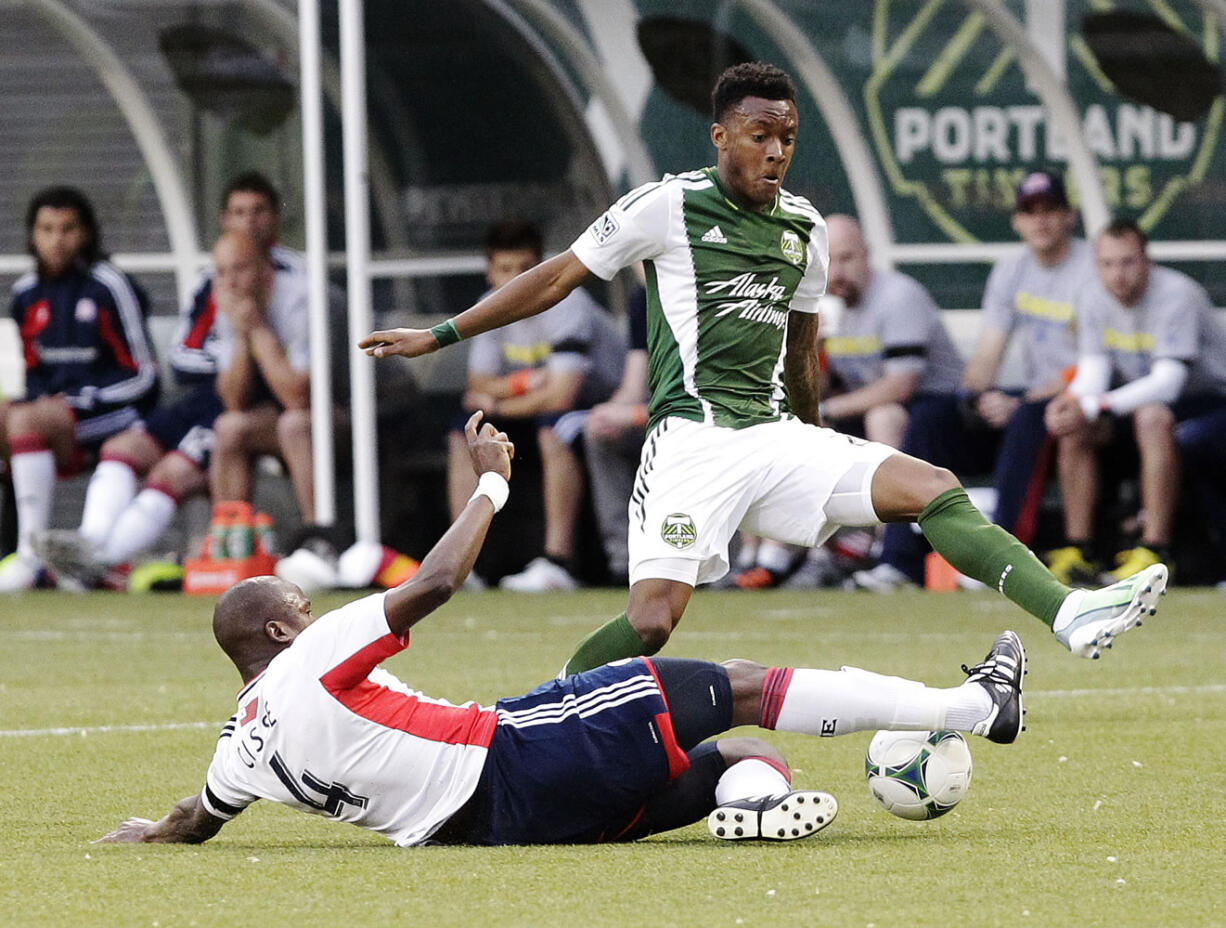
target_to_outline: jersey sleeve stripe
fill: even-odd
[[[488,747],[498,721],[496,713],[472,703],[460,706],[443,705],[379,685],[366,676],[382,659],[404,648],[399,639],[390,634],[369,644],[323,675],[320,680],[326,691],[342,705],[358,716],[376,724],[401,731],[430,741]]]
[[[34,272],[30,271],[23,274],[15,280],[11,286],[11,291],[14,295],[18,295],[31,288],[38,283],[38,275]]]
[[[242,812],[245,807],[231,805],[221,800],[213,791],[210,786],[206,783],[202,792],[201,798],[207,811],[214,816],[229,821]]]
[[[157,370],[152,349],[148,342],[140,303],[128,279],[112,265],[103,261],[93,268],[93,277],[110,292],[118,310],[121,337],[136,365],[137,373],[132,377],[109,385],[98,392],[99,398],[107,402],[120,402],[137,400],[147,394],[156,382]]]

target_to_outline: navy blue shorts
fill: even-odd
[[[77,442],[83,449],[94,451],[106,440],[139,422],[142,414],[141,408],[135,405],[114,406],[101,404],[88,412],[77,410],[73,412],[75,420],[74,435]]]
[[[166,451],[176,450],[188,457],[203,469],[207,469],[213,438],[212,426],[224,407],[211,381],[197,385],[171,405],[159,407],[145,419],[144,426],[149,435]]]
[[[522,697],[497,701],[498,722],[479,784],[470,800],[434,837],[439,843],[489,844],[594,843],[628,838],[647,801],[688,769],[690,761],[676,737],[660,679],[651,659],[635,658],[544,684]],[[711,678],[709,685],[728,691],[726,672],[719,665],[692,661],[669,661],[673,665],[694,665]],[[731,708],[720,706],[695,731],[707,737],[726,729]]]

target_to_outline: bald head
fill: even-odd
[[[221,293],[252,297],[258,297],[266,293],[271,284],[274,271],[269,253],[255,238],[242,231],[227,231],[220,236],[213,249],[214,279],[214,288]]]
[[[842,299],[849,307],[857,305],[868,286],[870,277],[867,246],[858,222],[849,215],[835,214],[826,218],[830,260],[827,284],[827,292]]]
[[[312,620],[309,601],[298,586],[273,576],[262,576],[240,581],[222,594],[215,607],[213,619],[213,633],[219,645],[235,664],[246,681],[262,671],[269,661],[292,643],[294,639]]]

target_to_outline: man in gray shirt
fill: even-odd
[[[857,434],[901,448],[911,409],[924,404],[929,397],[955,395],[962,376],[962,362],[928,291],[912,278],[898,272],[870,269],[868,250],[858,223],[847,215],[833,215],[826,218],[831,253],[827,293],[844,301],[836,332],[825,332],[824,345],[830,378],[840,388],[821,403],[823,422],[843,432]]]
[[[1109,443],[1115,452],[1131,455],[1133,444],[1140,461],[1140,497],[1144,516],[1139,545],[1116,555],[1113,580],[1169,558],[1180,461],[1175,426],[1186,422],[1193,431],[1197,419],[1226,410],[1226,332],[1217,322],[1207,292],[1190,277],[1169,268],[1154,266],[1146,253],[1147,238],[1134,222],[1116,219],[1098,237],[1095,249],[1099,280],[1078,299],[1079,353],[1077,373],[1068,390],[1047,405],[1046,424],[1058,441],[1058,459],[1064,509],[1066,543],[1082,561],[1090,561],[1094,511],[1099,485],[1098,451]]]
[[[957,465],[941,437],[957,422],[956,397],[964,366],[941,319],[939,309],[926,289],[913,278],[895,271],[870,268],[868,250],[858,223],[849,216],[835,215],[827,218],[830,253],[827,293],[843,302],[836,329],[825,334],[824,345],[830,378],[837,389],[821,405],[823,423],[841,431],[879,441],[941,466]],[[907,525],[886,526],[881,564],[869,571],[856,572],[860,585],[870,588],[878,577],[911,579],[920,575],[927,544]]]

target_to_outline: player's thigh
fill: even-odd
[[[839,525],[870,525],[878,522],[872,501],[872,480],[881,463],[898,452],[891,447],[789,419],[775,424],[756,459],[762,470],[760,491],[741,521],[742,528],[779,541],[811,546],[825,540]]]
[[[640,659],[609,664],[562,680],[549,681],[524,696],[498,700],[499,724],[489,747],[489,755],[473,800],[480,813],[467,822],[461,839],[482,844],[584,843],[612,839],[630,827],[647,799],[684,772],[689,762],[668,722],[669,710],[649,662]]]

